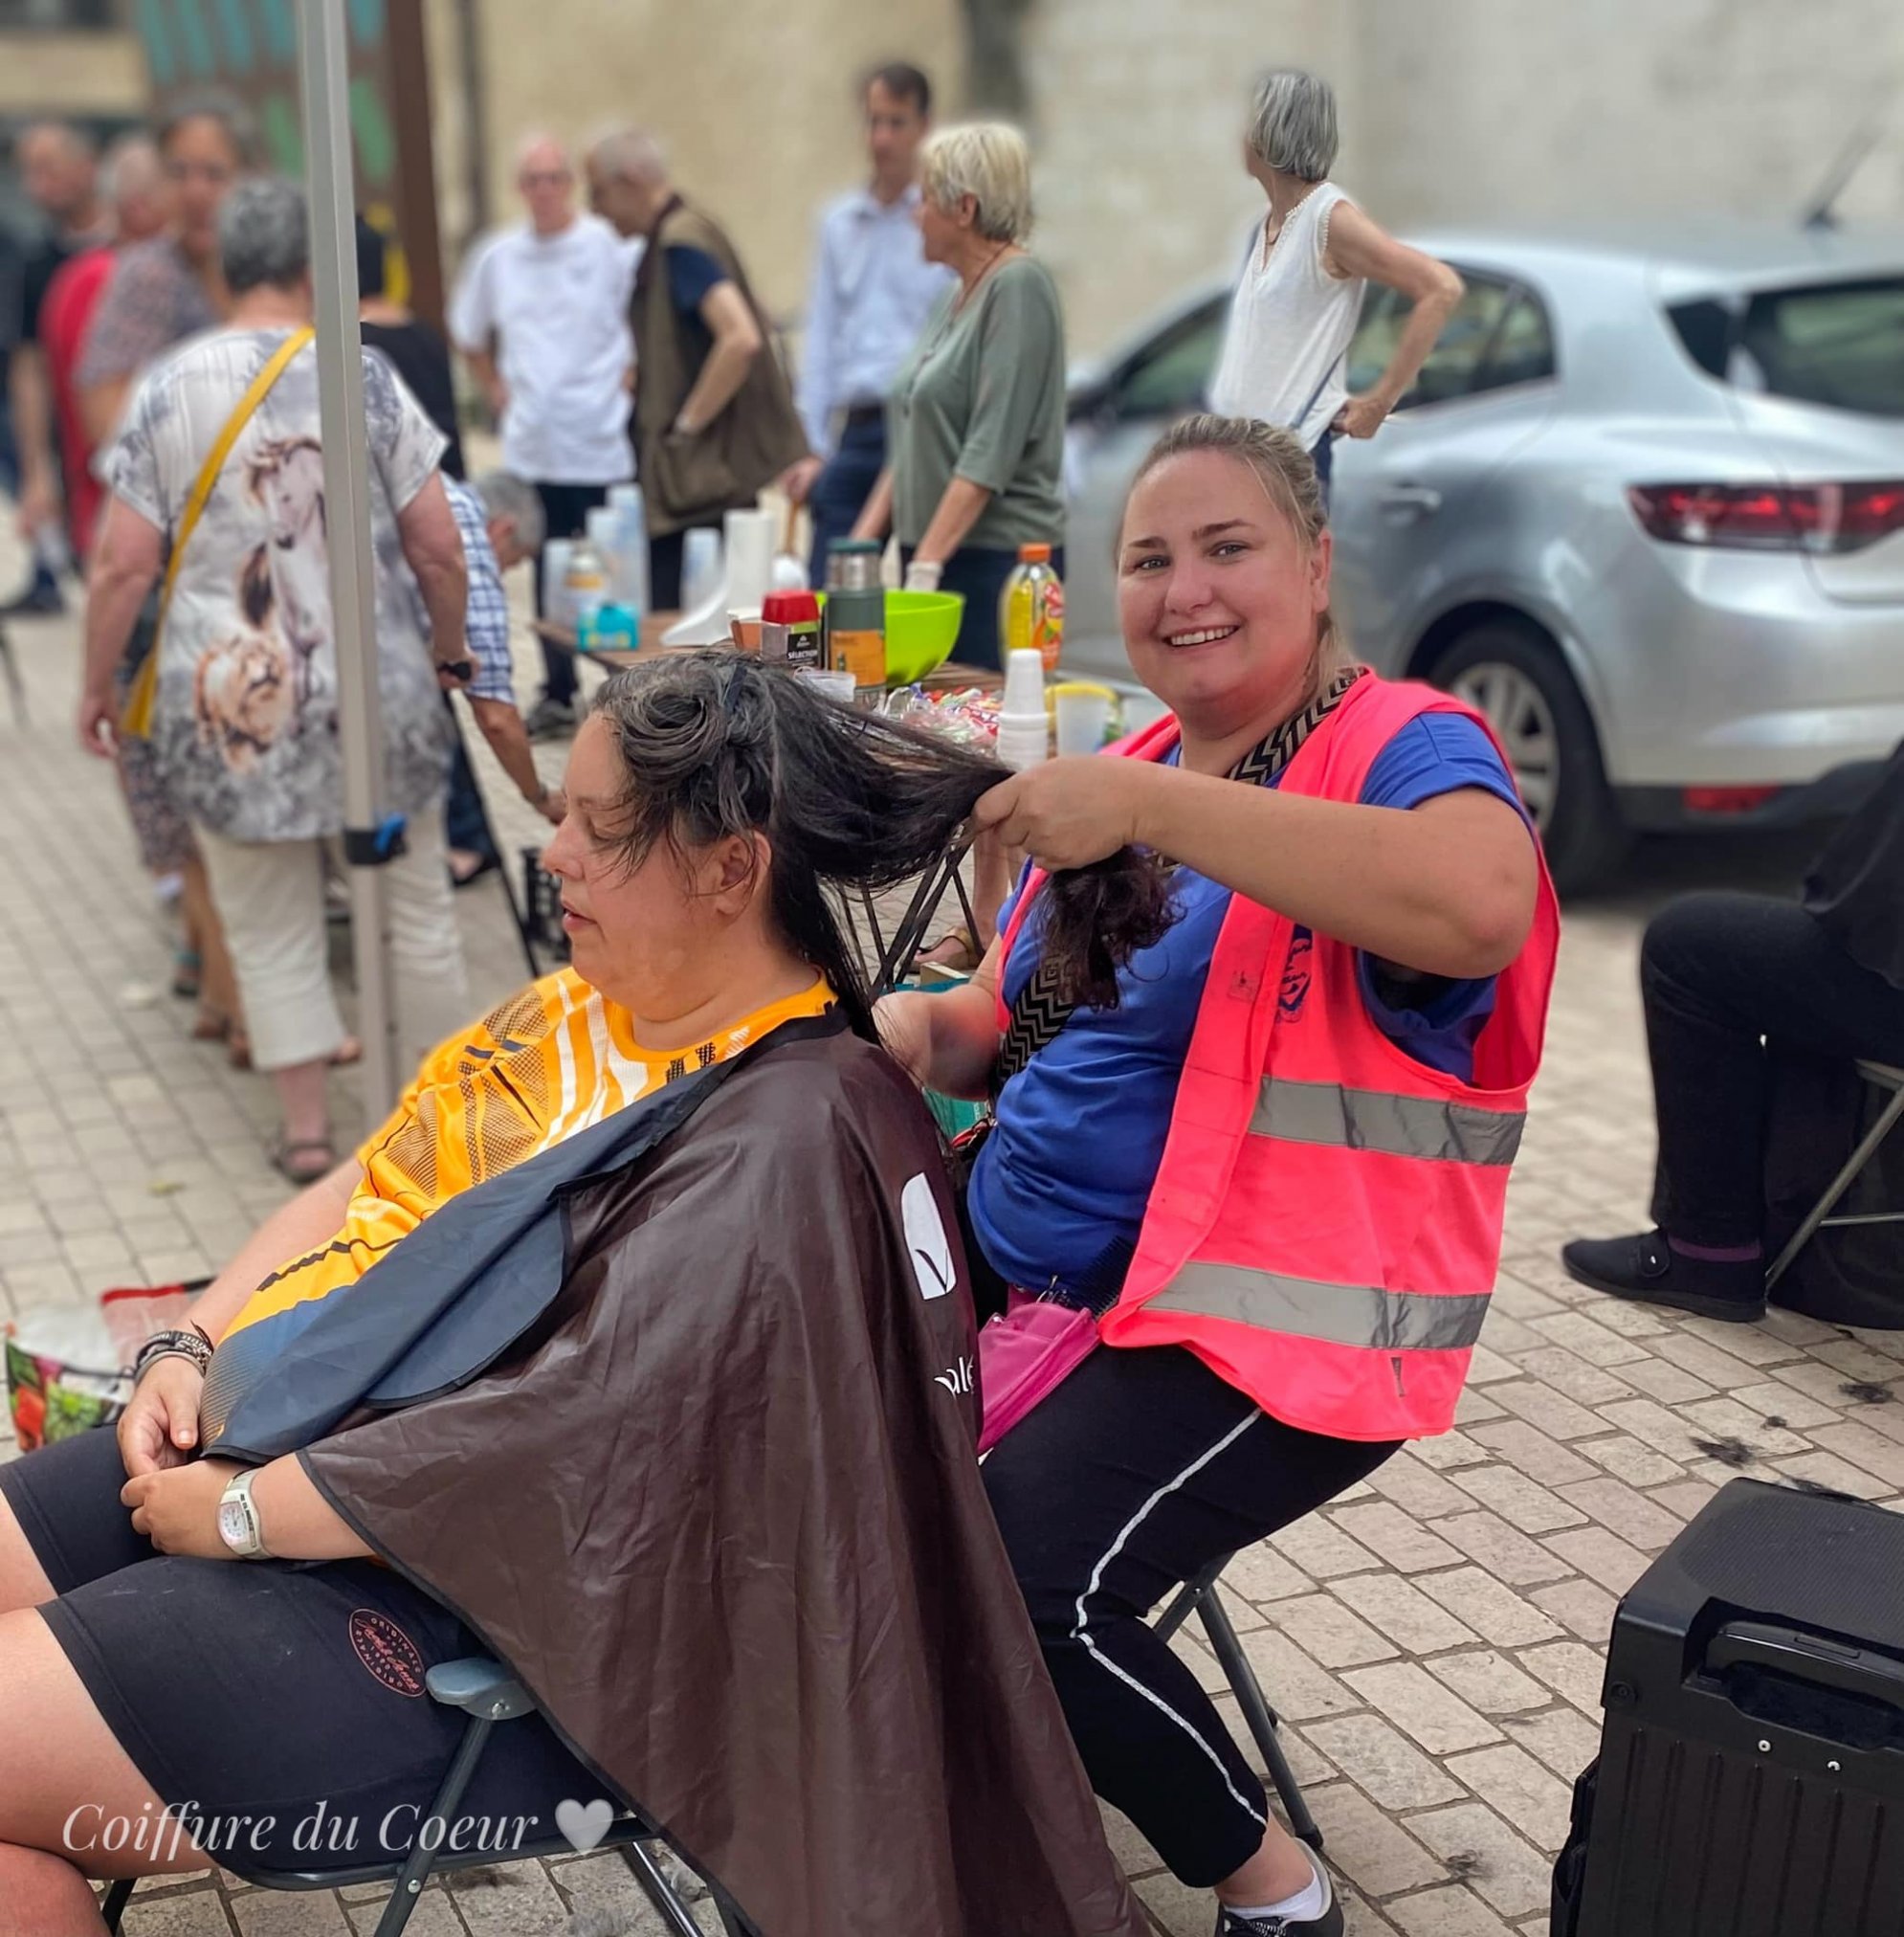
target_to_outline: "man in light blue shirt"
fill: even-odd
[[[797,404],[813,455],[791,467],[782,480],[791,500],[808,507],[813,525],[812,582],[823,585],[828,543],[848,536],[886,461],[884,399],[936,303],[954,282],[949,270],[924,261],[916,218],[918,151],[930,126],[931,87],[923,72],[903,62],[875,69],[863,86],[867,144],[874,169],[871,185],[832,203],[823,217],[807,317]]]

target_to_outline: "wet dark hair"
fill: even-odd
[[[868,980],[827,889],[880,893],[922,875],[941,859],[980,796],[1007,774],[997,761],[875,713],[840,706],[796,676],[730,650],[671,654],[613,675],[592,702],[613,738],[629,780],[607,832],[631,873],[664,841],[679,857],[734,835],[764,834],[771,849],[768,911],[784,940],[826,977],[857,1033],[875,1040]],[[1116,966],[1162,932],[1168,889],[1155,865],[1128,850],[1096,867],[1054,877],[1044,920],[1047,958],[1067,963],[1067,984],[1096,1001],[1107,977],[1114,1007]]]
[[[880,64],[865,73],[858,94],[863,103],[874,85],[877,84],[897,100],[915,105],[922,118],[930,118],[932,92],[930,81],[923,71],[911,63],[897,60]]]

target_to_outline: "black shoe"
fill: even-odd
[[[25,594],[0,611],[0,616],[27,616],[58,614],[65,611],[65,601],[56,581],[46,579],[37,583]]]
[[[525,727],[531,740],[542,740],[565,737],[573,733],[578,723],[574,703],[545,696],[532,708],[525,721]]]
[[[1562,1266],[1577,1281],[1617,1298],[1666,1306],[1722,1322],[1752,1323],[1763,1317],[1766,1309],[1761,1260],[1720,1263],[1692,1258],[1673,1253],[1663,1231],[1656,1229],[1643,1234],[1600,1240],[1574,1240],[1561,1248]]]
[[[1317,1916],[1300,1921],[1275,1916],[1261,1920],[1243,1917],[1226,1908],[1220,1908],[1214,1937],[1343,1937],[1344,1922],[1342,1911],[1326,1870],[1319,1859],[1312,1854],[1311,1860],[1317,1874],[1329,1888],[1329,1902]]]

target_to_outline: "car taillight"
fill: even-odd
[[[1855,551],[1904,528],[1904,479],[1787,486],[1778,485],[1668,484],[1630,487],[1627,495],[1637,518],[1650,536],[1668,543],[1719,547],[1836,553]]]
[[[1771,801],[1782,790],[1779,785],[1735,785],[1731,786],[1689,786],[1681,790],[1682,805],[1691,813],[1709,814],[1731,814],[1750,813]]]

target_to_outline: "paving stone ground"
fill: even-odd
[[[1611,896],[1570,909],[1545,1064],[1513,1184],[1501,1277],[1455,1432],[1404,1451],[1348,1496],[1235,1561],[1227,1593],[1326,1837],[1358,1937],[1545,1937],[1549,1860],[1564,1831],[1570,1782],[1596,1746],[1601,1655],[1617,1596],[1724,1481],[1739,1470],[1891,1501],[1904,1485],[1904,1335],[1859,1334],[1781,1315],[1755,1328],[1730,1327],[1612,1303],[1568,1282],[1554,1257],[1564,1236],[1631,1228],[1645,1204],[1653,1138],[1633,970],[1641,916],[1669,887],[1716,875],[1780,884],[1798,851],[1701,846],[1648,859]],[[0,1314],[210,1270],[286,1192],[263,1156],[273,1116],[265,1083],[187,1038],[187,1008],[152,991],[166,980],[169,942],[134,857],[110,768],[80,754],[70,730],[78,638],[71,621],[33,621],[13,628],[33,717],[24,729],[0,700]],[[466,1874],[430,1891],[410,1927],[422,1937],[659,1930],[618,1858],[597,1856]],[[124,1926],[131,1937],[342,1937],[375,1926],[375,1890],[288,1897],[216,1875],[140,1891]],[[479,997],[502,994],[522,972],[496,881],[459,898]],[[1179,1887],[1126,1824],[1111,1823],[1117,1845],[1162,1931],[1207,1937],[1208,1899]],[[1180,1643],[1210,1689],[1224,1687],[1213,1658],[1189,1636]],[[501,812],[507,842],[533,838],[535,821],[512,804]],[[339,1079],[340,1124],[353,1124],[350,1080]]]

